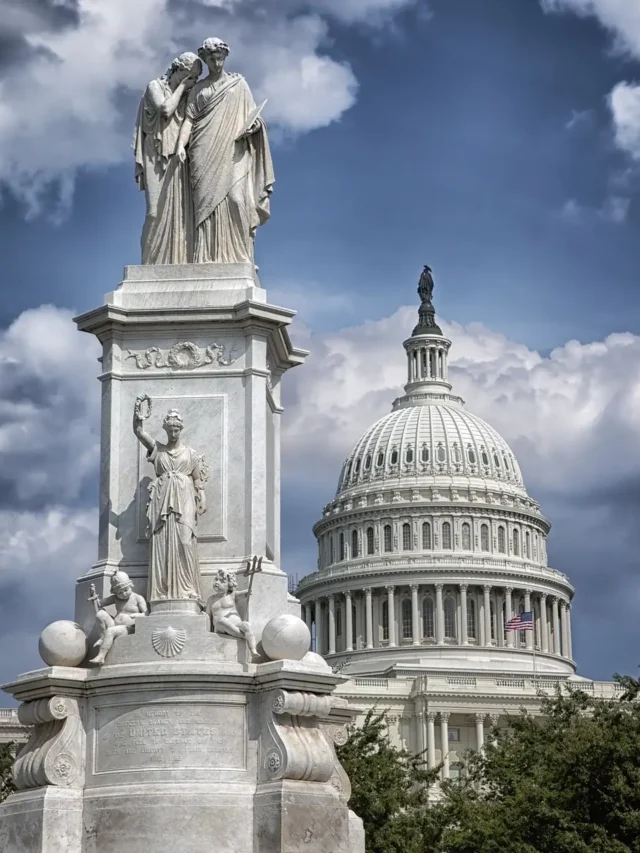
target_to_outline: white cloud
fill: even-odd
[[[0,181],[25,203],[29,214],[36,215],[44,209],[55,217],[63,216],[72,199],[75,174],[80,169],[105,167],[128,160],[136,100],[150,79],[163,72],[177,52],[198,47],[204,37],[218,32],[232,47],[230,66],[245,73],[258,96],[268,97],[267,118],[286,133],[306,132],[336,121],[355,101],[358,85],[349,64],[330,58],[326,17],[338,17],[348,24],[379,21],[417,0],[309,0],[268,0],[134,0],[77,0],[66,9],[67,19],[52,14],[59,1],[51,0],[26,8],[22,0],[4,0],[0,36],[16,48],[0,71]],[[15,51],[25,60],[15,62]]]
[[[610,32],[614,40],[614,46],[616,50],[628,53],[640,59],[640,5],[634,0],[541,0],[542,8],[549,12],[573,12],[579,15],[596,17],[602,26]]]
[[[614,50],[640,60],[640,4],[635,0],[541,0],[543,10],[550,12],[573,12],[579,15],[594,17],[612,36]],[[640,161],[640,84],[624,81],[614,87],[608,98],[609,107],[612,115],[614,136],[617,146],[634,159]]]

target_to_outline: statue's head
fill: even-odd
[[[235,572],[222,569],[219,569],[214,578],[213,588],[215,593],[224,592],[233,592],[237,587],[237,580]]]
[[[121,571],[117,571],[111,577],[110,583],[111,589],[111,593],[118,598],[123,599],[127,599],[133,590],[133,585],[127,573]]]
[[[198,55],[207,65],[210,70],[222,70],[225,61],[230,52],[228,44],[216,37],[206,39],[198,50]]]
[[[177,441],[183,428],[183,421],[180,414],[177,410],[173,409],[166,413],[163,423],[163,427],[169,440],[173,441]]]
[[[189,52],[184,52],[174,59],[165,76],[168,80],[172,80],[177,85],[188,76],[199,77],[202,72],[202,62],[195,53]]]

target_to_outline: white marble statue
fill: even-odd
[[[269,218],[269,200],[274,180],[272,161],[264,121],[260,116],[248,85],[241,75],[224,71],[224,64],[229,52],[229,46],[218,38],[207,38],[197,53],[207,65],[210,74],[193,86],[188,94],[185,119],[180,130],[176,152],[180,160],[188,162],[193,202],[195,234],[194,262],[253,262],[255,231]]]
[[[111,595],[101,601],[97,594],[94,585],[91,585],[89,600],[93,602],[96,610],[96,619],[99,624],[101,636],[94,645],[100,647],[100,651],[90,662],[100,665],[104,663],[106,656],[117,638],[131,632],[138,617],[147,615],[148,609],[144,597],[134,592],[132,583],[128,575],[122,571],[117,571],[111,578],[110,584],[111,590]],[[111,615],[105,608],[113,605],[115,609],[115,616]]]
[[[183,53],[173,61],[166,73],[148,84],[139,106],[133,145],[135,153],[135,177],[140,190],[145,192],[147,212],[142,235],[142,264],[172,264],[190,262],[193,250],[193,212],[187,166],[176,155],[176,145],[185,114],[187,94],[202,72],[202,63],[194,53]]]
[[[219,569],[215,577],[212,594],[207,601],[206,610],[211,619],[213,630],[217,633],[225,634],[235,637],[245,639],[252,655],[257,655],[255,635],[248,621],[244,621],[236,609],[236,596],[247,595],[247,590],[238,592],[235,572]]]
[[[154,466],[156,477],[150,488],[150,495],[147,511],[151,540],[148,597],[150,601],[170,600],[201,599],[200,575],[197,544],[197,518],[207,510],[204,486],[206,474],[203,458],[196,452],[181,442],[183,420],[176,410],[168,411],[163,426],[167,436],[166,444],[157,442],[143,430],[142,403],[149,398],[139,397],[134,408],[133,426],[134,434],[148,451],[148,459]]]

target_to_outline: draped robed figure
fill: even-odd
[[[274,181],[273,165],[264,120],[259,116],[250,121],[255,112],[255,102],[245,79],[239,74],[225,72],[223,67],[229,48],[220,39],[207,39],[198,53],[209,68],[209,75],[194,85],[188,94],[185,119],[180,132],[177,151],[180,160],[188,162],[195,234],[193,262],[253,262],[255,230],[270,217],[269,201]]]

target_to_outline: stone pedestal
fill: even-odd
[[[102,344],[102,437],[98,559],[92,570],[79,582],[76,598],[76,619],[86,631],[93,627],[94,610],[87,602],[89,586],[93,582],[100,596],[108,594],[108,577],[118,568],[128,573],[140,594],[147,595],[148,551],[146,508],[153,471],[131,429],[135,398],[145,393],[152,401],[152,413],[144,428],[154,437],[163,438],[162,421],[169,408],[178,408],[185,422],[184,442],[205,456],[208,466],[207,513],[200,519],[198,537],[204,597],[211,593],[211,576],[220,568],[239,570],[253,553],[263,556],[263,571],[279,598],[286,595],[287,579],[280,569],[280,381],[285,371],[303,362],[307,352],[293,348],[287,330],[295,312],[269,304],[250,264],[205,264],[199,265],[127,266],[120,288],[106,296],[104,305],[77,318],[78,329],[95,334]]]
[[[23,675],[4,688],[20,702],[20,721],[33,727],[33,735],[16,760],[14,771],[18,791],[0,806],[0,851],[14,853],[273,853],[364,853],[362,823],[348,810],[349,784],[333,749],[355,711],[331,693],[342,679],[312,652],[299,661],[269,661],[258,642],[259,657],[251,656],[244,640],[213,632],[210,618],[196,601],[153,601],[148,615],[139,615],[127,634],[117,637],[102,666],[51,667]],[[145,510],[152,471],[132,430],[133,403],[138,395],[148,395],[153,409],[144,428],[159,439],[166,410],[177,407],[183,416],[185,443],[206,457],[208,511],[198,523],[198,545],[204,600],[212,593],[212,576],[220,569],[241,571],[252,554],[262,556],[262,571],[254,576],[250,604],[237,596],[242,618],[249,620],[259,642],[265,623],[285,613],[299,614],[299,603],[288,594],[286,575],[280,570],[280,379],[286,370],[302,362],[306,353],[293,347],[286,332],[294,312],[270,305],[249,264],[127,267],[121,287],[106,297],[105,305],[76,319],[80,329],[95,334],[102,343],[102,453],[98,560],[77,585],[76,620],[94,642],[95,609],[87,600],[91,583],[103,599],[115,570],[128,572],[138,593],[146,597],[149,556]],[[238,574],[239,591],[247,588],[249,577]]]

